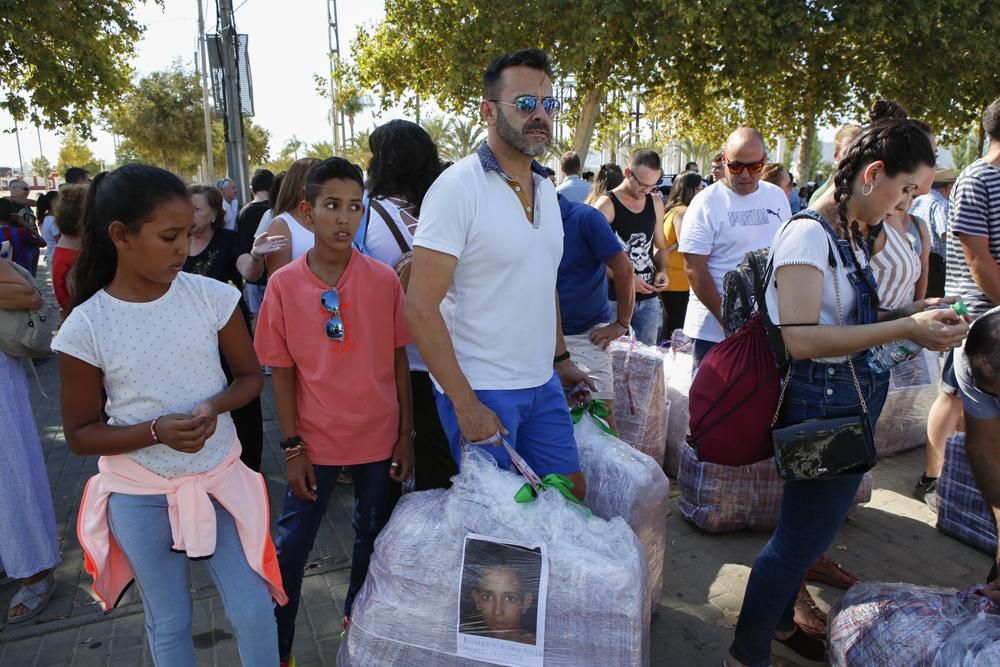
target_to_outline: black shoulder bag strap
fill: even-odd
[[[370,206],[376,211],[383,220],[391,232],[403,254],[411,250],[394,220],[380,203],[376,199],[372,198],[369,202]]]

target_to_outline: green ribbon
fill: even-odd
[[[572,492],[574,485],[572,481],[565,475],[552,473],[541,478],[541,488],[546,488],[553,489],[560,493],[566,499],[579,507],[587,516],[591,516],[591,511]],[[529,483],[525,483],[517,492],[514,497],[516,503],[527,503],[535,501],[538,497],[538,493],[534,487]]]
[[[584,414],[589,414],[601,429],[612,436],[618,436],[611,427],[607,420],[611,413],[611,411],[607,403],[601,400],[592,400],[587,402],[579,404],[570,409],[573,424],[579,423]]]

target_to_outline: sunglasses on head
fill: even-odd
[[[325,333],[329,339],[339,342],[343,342],[345,338],[345,331],[343,322],[340,316],[340,308],[339,295],[335,289],[331,289],[321,294],[321,307],[333,316],[325,324]]]
[[[498,99],[491,99],[487,100],[495,103],[513,107],[522,113],[527,114],[535,112],[540,101],[544,110],[549,116],[553,116],[557,114],[561,107],[561,103],[559,99],[552,97],[539,98],[532,95],[522,95],[515,98],[513,103],[503,102]]]
[[[745,168],[749,174],[756,174],[761,172],[766,164],[766,159],[754,162],[744,162],[730,161],[726,158],[725,164],[730,171],[734,174],[740,174]]]

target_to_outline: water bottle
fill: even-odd
[[[923,348],[915,342],[907,340],[893,341],[872,350],[869,362],[871,367],[877,372],[889,372],[891,368],[899,364],[912,359],[919,355]],[[968,311],[966,304],[960,300],[952,304],[941,304],[939,308],[952,308],[959,316],[964,317]]]
[[[683,329],[678,328],[673,331],[670,340],[670,348],[673,352],[675,354],[679,352],[690,354],[692,351],[693,343],[691,339],[683,333]]]

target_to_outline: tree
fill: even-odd
[[[31,169],[34,174],[40,176],[48,176],[52,171],[51,163],[43,156],[39,156],[39,157],[31,160]]]
[[[357,165],[366,171],[372,156],[369,146],[369,142],[370,132],[366,130],[358,133],[355,137],[349,140],[342,157]]]
[[[504,51],[531,46],[545,48],[554,59],[557,80],[572,80],[576,93],[565,112],[575,118],[574,149],[586,156],[606,91],[645,87],[655,73],[644,57],[649,50],[669,53],[673,48],[673,21],[675,12],[701,13],[700,7],[678,4],[624,0],[551,0],[544,2],[501,4],[488,0],[451,0],[447,2],[427,2],[423,0],[386,0],[384,20],[373,28],[360,28],[352,47],[361,85],[378,92],[385,107],[408,100],[412,95],[435,99],[440,107],[458,114],[475,112],[481,95],[482,72],[492,58]]]
[[[119,157],[152,163],[188,177],[196,172],[205,154],[205,135],[200,82],[196,73],[185,69],[179,61],[167,70],[154,72],[136,80],[131,89],[109,113],[111,130],[122,138],[119,147]],[[244,125],[250,164],[259,165],[267,161],[269,133],[244,118]],[[225,125],[222,119],[212,118],[213,154],[217,173],[227,173],[225,150]]]
[[[478,120],[461,118],[457,118],[452,121],[451,143],[443,149],[439,145],[439,151],[443,159],[457,161],[474,152],[485,137],[482,125]]]
[[[960,173],[964,168],[983,155],[983,145],[979,137],[978,128],[982,126],[978,122],[976,126],[969,130],[965,136],[959,141],[949,145],[947,147],[952,156],[956,173]]]
[[[101,165],[75,126],[72,125],[66,128],[62,146],[59,152],[56,171],[61,174],[71,167],[82,167],[92,174],[101,171]]]
[[[422,120],[420,124],[428,133],[440,152],[447,152],[449,149],[454,139],[453,132],[453,120],[440,115],[429,115]]]
[[[321,141],[311,144],[305,151],[307,157],[313,157],[322,160],[334,156],[335,154],[334,148],[332,142],[328,141]]]
[[[72,126],[84,137],[89,137],[95,112],[116,101],[129,87],[130,62],[134,56],[135,47],[144,29],[132,16],[134,9],[142,3],[138,0],[62,0],[31,5],[5,2],[0,28],[0,86],[6,92],[0,98],[0,108],[20,120],[26,119],[50,129]]]

